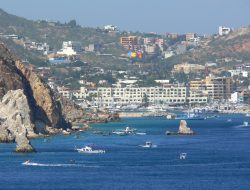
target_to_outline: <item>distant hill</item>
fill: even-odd
[[[119,39],[120,35],[119,33],[114,33],[110,34],[94,28],[84,27],[77,25],[74,20],[68,22],[63,24],[59,22],[48,22],[43,20],[41,21],[34,21],[23,18],[9,14],[1,9],[0,10],[0,33],[7,34],[16,34],[21,36],[26,37],[37,42],[44,42],[49,43],[50,47],[58,49],[61,48],[63,41],[77,41],[81,42],[83,46],[87,46],[91,43],[95,43],[103,45],[106,44],[110,44]],[[118,49],[121,47],[115,47]]]
[[[103,54],[111,54],[115,57],[109,57],[97,56],[93,54],[88,54],[84,55],[86,61],[96,64],[102,64],[111,68],[115,65],[124,66],[124,63],[130,63],[127,61],[116,59],[122,54],[126,53],[119,43],[119,39],[122,34],[118,33],[106,33],[99,29],[79,26],[73,19],[67,23],[42,21],[34,21],[9,14],[0,9],[0,33],[7,34],[15,34],[26,37],[33,41],[47,43],[53,48],[60,49],[63,41],[79,41],[84,47],[92,43],[99,44]],[[216,62],[223,66],[223,59],[227,60],[226,63],[231,66],[241,62],[250,62],[250,27],[237,29],[226,36],[221,36],[215,35],[207,39],[203,39],[201,46],[189,49],[186,53],[180,55],[176,55],[166,60],[158,59],[152,60],[144,63],[150,64],[155,63],[167,65],[166,69],[175,64],[184,62],[204,64],[208,62]],[[11,49],[20,57],[24,59],[33,60],[33,62],[44,64],[45,56],[35,52],[25,50],[24,48],[10,40],[6,40],[5,42],[8,46]],[[145,36],[143,33],[136,33],[136,35]]]
[[[250,29],[249,27],[246,27],[235,30],[226,36],[218,36],[216,35],[204,41],[204,44],[200,47],[193,50],[179,57],[179,60],[190,62],[205,64],[207,62],[216,62],[221,64],[221,66],[226,62],[227,64],[232,66],[239,63],[249,62],[250,60]]]

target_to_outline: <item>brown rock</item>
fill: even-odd
[[[178,134],[183,135],[192,135],[195,133],[188,127],[187,126],[187,122],[185,120],[181,120],[180,122],[179,131],[178,129]]]

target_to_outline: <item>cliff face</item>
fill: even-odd
[[[47,84],[43,82],[41,78],[40,78],[34,73],[30,70],[26,68],[24,64],[23,65],[20,61],[16,61],[16,66],[26,80],[25,83],[26,94],[30,97],[33,97],[30,99],[30,103],[33,108],[34,117],[36,121],[36,122],[43,123],[47,126],[52,127],[57,127],[59,126],[62,119],[61,116],[61,112],[60,107],[58,103],[55,99],[55,97],[52,91]]]
[[[59,127],[65,127],[65,122],[62,116],[61,106],[59,104],[50,88],[33,72],[25,67],[21,62],[16,60],[10,52],[5,48],[3,44],[0,44],[0,142],[10,142],[15,141],[17,144],[17,150],[22,152],[31,151],[32,149],[27,138],[36,136],[40,133],[45,134],[49,133],[52,129],[54,133]]]
[[[111,118],[109,114],[99,115],[95,112],[86,112],[80,107],[66,99],[58,95],[53,93],[49,86],[37,75],[29,69],[22,63],[15,58],[11,52],[0,42],[0,142],[16,142],[17,146],[16,151],[21,152],[27,152],[34,151],[28,140],[30,138],[36,137],[40,134],[54,134],[63,131],[58,128],[66,128],[70,127],[69,123],[85,123],[102,121],[106,121]]]

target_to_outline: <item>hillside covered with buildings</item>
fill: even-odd
[[[16,53],[18,57],[22,59],[24,63],[41,76],[52,88],[63,96],[76,102],[86,108],[91,106],[105,108],[132,105],[144,106],[151,104],[180,106],[189,104],[196,105],[204,105],[213,102],[249,103],[250,99],[249,79],[250,65],[250,27],[235,29],[219,26],[217,34],[209,35],[199,35],[194,32],[183,34],[172,32],[167,32],[163,34],[119,31],[118,27],[114,25],[108,25],[97,28],[82,27],[73,20],[66,23],[42,20],[33,21],[11,15],[0,9],[0,40]]]

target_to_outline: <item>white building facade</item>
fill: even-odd
[[[133,87],[129,86],[123,88],[119,87],[111,88],[104,88],[106,87],[97,88],[97,101],[100,106],[104,106],[120,105],[137,104],[141,104],[146,100],[144,100],[147,95],[148,102],[152,104],[184,104],[189,102],[192,103],[207,103],[207,97],[203,96],[198,96],[198,95],[188,98],[188,91],[187,87],[174,86],[166,87]]]

